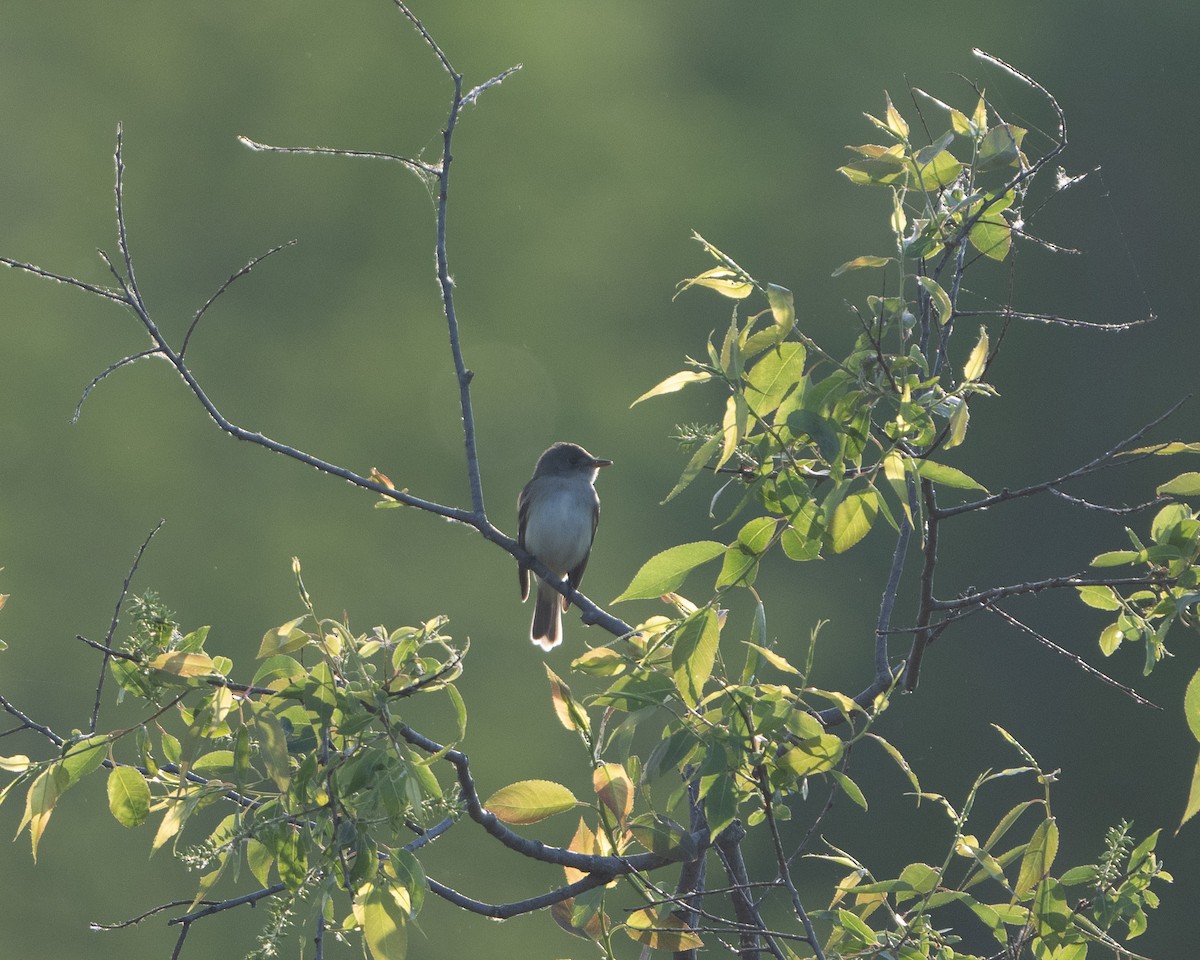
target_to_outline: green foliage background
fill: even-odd
[[[1054,92],[1068,115],[1068,172],[1103,166],[1102,175],[1065,193],[1037,224],[1040,234],[1087,254],[1074,259],[1027,250],[1018,260],[1014,304],[1109,323],[1159,313],[1156,325],[1107,336],[1020,324],[989,374],[1003,397],[974,404],[971,441],[954,462],[996,489],[1042,479],[1089,459],[1196,387],[1198,289],[1191,165],[1200,135],[1191,120],[1200,11],[1183,1],[1138,10],[1111,3],[927,5],[905,11],[878,3],[594,3],[548,0],[504,7],[457,3],[416,10],[472,84],[520,61],[526,68],[468,113],[458,134],[450,243],[465,354],[472,367],[486,498],[495,522],[514,533],[516,494],[549,441],[569,438],[618,463],[600,479],[604,517],[585,588],[603,604],[654,551],[708,534],[704,484],[660,508],[683,462],[665,438],[675,420],[696,417],[686,398],[627,408],[728,317],[725,303],[697,294],[670,301],[674,280],[709,267],[687,235],[695,227],[751,270],[796,291],[799,322],[824,343],[850,343],[857,328],[843,303],[870,294],[860,273],[829,279],[838,263],[885,246],[886,196],[854,188],[836,173],[888,89],[911,120],[904,80],[969,107],[975,98],[955,73],[978,79],[1021,125],[1048,127],[1052,116],[1019,86],[969,56],[976,45],[1015,63]],[[418,39],[386,0],[181,5],[123,0],[86,7],[6,0],[0,18],[0,251],[86,280],[106,280],[94,247],[113,251],[111,150],[117,121],[126,124],[127,219],[142,288],[159,322],[177,337],[215,286],[250,257],[294,236],[301,244],[255,270],[206,319],[189,353],[210,394],[230,419],[364,473],[374,465],[414,493],[466,504],[456,394],[432,272],[432,207],[420,184],[379,163],[250,154],[234,138],[435,154],[449,90]],[[107,364],[143,346],[133,319],[78,292],[10,273],[0,274],[0,592],[13,594],[0,620],[3,690],[62,731],[85,724],[97,661],[73,636],[102,637],[134,549],[161,516],[169,521],[148,552],[136,586],[158,590],[188,625],[213,624],[208,649],[248,664],[265,629],[300,613],[288,558],[299,555],[317,605],[363,629],[450,614],[449,632],[473,640],[461,689],[472,711],[466,746],[483,793],[522,777],[552,777],[586,791],[591,776],[554,717],[509,560],[472,535],[410,511],[373,512],[371,498],[220,435],[164,364],[138,364],[97,387],[74,428],[67,423],[80,390]],[[1177,707],[1161,715],[1139,707],[995,622],[976,619],[933,647],[919,694],[895,703],[882,725],[932,790],[959,796],[982,767],[1008,763],[987,722],[1007,727],[1050,768],[1064,768],[1055,803],[1071,858],[1095,855],[1105,827],[1127,814],[1141,833],[1178,822],[1196,749]],[[152,919],[136,931],[100,935],[85,928],[190,893],[195,879],[109,819],[97,783],[66,797],[32,867],[24,840],[0,853],[0,944],[20,957],[165,955],[174,936]],[[830,617],[817,653],[820,684],[858,690],[869,677],[871,634],[889,544],[873,538],[837,562],[763,571],[772,634],[802,642],[817,619]],[[1120,524],[1037,501],[963,523],[942,550],[960,587],[1072,572],[1120,539]],[[544,918],[466,923],[430,897],[413,956],[588,954]],[[512,900],[548,889],[560,875],[477,850],[478,833],[461,827],[435,846],[429,872],[477,897]],[[826,827],[882,872],[912,860],[945,826],[934,810],[875,806],[867,818],[844,802]],[[1190,938],[1200,842],[1193,825],[1158,849],[1178,880],[1137,947],[1150,956],[1176,956]],[[1063,596],[1032,601],[1023,609],[1053,638],[1095,662],[1100,616]],[[262,918],[245,910],[195,930],[188,957],[240,955]],[[1164,669],[1138,688],[1156,701],[1177,706],[1197,653],[1177,640],[1178,669]],[[1167,475],[1150,465],[1107,475],[1104,500],[1136,502]],[[898,773],[854,769],[869,797],[903,789]],[[561,674],[588,633],[568,616],[566,650],[549,658]],[[1103,666],[1124,682],[1139,681],[1141,657],[1134,650]],[[1194,403],[1167,433],[1194,438]],[[16,831],[20,805],[0,809],[0,833]],[[573,827],[550,820],[543,836],[564,843]],[[629,619],[655,612],[641,601],[617,612]]]

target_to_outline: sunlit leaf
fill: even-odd
[[[922,460],[917,463],[917,471],[920,476],[933,482],[944,486],[958,489],[979,490],[986,493],[987,489],[981,484],[962,471],[944,464],[937,463],[929,460]]]
[[[866,268],[876,268],[884,266],[891,262],[893,258],[887,257],[863,255],[853,259],[844,263],[832,272],[831,276],[836,277],[841,275],[849,271]]]
[[[873,489],[869,489],[846,496],[835,510],[829,526],[829,535],[831,547],[835,553],[845,552],[863,539],[870,530],[879,512],[878,493]]]
[[[1189,681],[1185,692],[1183,704],[1187,723],[1195,739],[1200,742],[1200,670],[1198,670]]]
[[[670,548],[654,556],[641,567],[627,588],[613,602],[619,602],[634,599],[651,599],[676,590],[683,582],[690,571],[722,554],[725,550],[725,545],[714,541],[699,541]]]
[[[407,950],[407,937],[405,913],[393,891],[388,886],[378,886],[368,883],[359,889],[353,903],[353,913],[363,932],[363,936],[373,960],[404,960]]]
[[[978,381],[985,371],[989,348],[989,340],[986,327],[981,326],[978,339],[964,367],[963,375],[965,382]]]
[[[136,827],[145,822],[148,816],[151,796],[148,786],[142,774],[136,769],[126,766],[118,766],[111,771],[107,780],[107,793],[110,812],[119,823],[126,827]]]
[[[700,371],[681,371],[667,378],[651,389],[637,398],[630,406],[634,406],[649,398],[679,391],[689,384],[706,382],[714,378],[712,373]]]
[[[593,786],[598,798],[615,816],[618,822],[624,824],[634,806],[634,786],[623,766],[618,763],[605,763],[593,770]]]
[[[804,344],[788,342],[768,352],[754,364],[747,377],[747,399],[751,410],[761,417],[766,417],[776,409],[786,393],[802,380],[806,355]]]
[[[574,808],[579,803],[570,790],[555,782],[543,780],[526,780],[514,783],[497,791],[485,801],[484,806],[499,819],[506,823],[517,825],[531,824]]]
[[[309,639],[307,633],[299,628],[299,624],[306,620],[308,616],[301,616],[265,633],[255,659],[264,659],[271,656],[289,653],[304,646]]]
[[[1115,611],[1121,609],[1122,605],[1115,592],[1111,587],[1104,585],[1090,585],[1077,588],[1081,600],[1087,605],[1097,609],[1108,611]]]
[[[1198,757],[1192,779],[1184,812],[1177,831],[1200,811],[1200,757]]]
[[[676,685],[683,699],[691,705],[695,705],[703,696],[703,688],[712,672],[717,652],[720,632],[717,611],[709,607],[701,610],[683,622],[673,634],[672,665]]]
[[[205,653],[186,653],[179,651],[174,652],[165,653],[151,659],[148,664],[150,668],[162,671],[166,673],[185,678],[196,677],[205,677],[213,675],[215,671],[212,659]]]
[[[585,710],[572,696],[569,687],[548,665],[544,665],[551,687],[552,704],[557,717],[565,729],[578,731],[590,736],[590,723]]]
[[[683,951],[702,948],[704,944],[700,937],[686,927],[682,920],[665,911],[660,916],[656,908],[648,907],[632,912],[626,922],[625,931],[631,939],[655,949],[677,953]]]
[[[1200,497],[1200,472],[1186,472],[1157,487],[1156,491],[1159,496]]]
[[[830,770],[840,761],[844,750],[844,743],[839,737],[829,734],[821,734],[816,737],[802,742],[788,749],[781,758],[786,767],[798,776],[806,776]]]
[[[1014,887],[1014,894],[1019,898],[1026,896],[1048,875],[1056,855],[1058,847],[1058,828],[1053,818],[1047,818],[1040,823],[1033,833],[1022,858],[1017,881]]]
[[[723,296],[734,299],[743,299],[751,295],[754,290],[754,284],[742,275],[726,267],[715,267],[697,276],[680,282],[677,289],[682,292],[693,286],[699,286],[714,290]]]

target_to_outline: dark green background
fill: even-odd
[[[995,489],[1045,478],[1089,459],[1196,387],[1196,46],[1200,15],[1194,3],[1089,3],[541,2],[422,4],[416,9],[472,85],[519,61],[526,68],[465,114],[457,139],[450,245],[464,349],[472,368],[485,492],[494,522],[513,532],[516,494],[549,441],[571,438],[618,463],[600,482],[605,514],[585,587],[605,604],[650,554],[713,533],[704,513],[711,486],[660,508],[683,461],[665,439],[674,421],[714,416],[701,394],[627,407],[727,321],[727,305],[697,291],[671,303],[674,280],[709,266],[687,235],[696,228],[755,273],[795,290],[801,325],[821,341],[842,348],[855,330],[845,303],[875,291],[874,277],[828,275],[853,255],[886,252],[886,194],[854,188],[834,171],[849,144],[874,139],[861,111],[881,112],[885,87],[913,121],[905,80],[969,109],[975,97],[958,73],[979,80],[1017,123],[1049,131],[1052,115],[1013,80],[970,56],[975,45],[1015,63],[1054,91],[1069,116],[1068,171],[1104,167],[1098,177],[1062,195],[1033,230],[1087,254],[1081,259],[1024,251],[1011,295],[1015,306],[1117,323],[1157,312],[1158,323],[1118,336],[1017,324],[991,374],[1003,397],[978,402],[968,445],[953,461]],[[189,354],[211,397],[230,419],[363,473],[374,465],[421,497],[467,505],[455,389],[432,271],[432,205],[420,182],[383,163],[251,154],[234,137],[437,155],[449,83],[387,0],[67,4],[6,0],[0,11],[0,252],[98,283],[107,280],[94,248],[115,252],[111,154],[117,121],[126,124],[127,219],[141,287],[160,326],[178,341],[193,311],[246,259],[292,237],[301,242],[243,279],[208,316]],[[160,517],[168,520],[140,569],[134,589],[155,588],[247,676],[263,630],[299,614],[288,558],[300,555],[317,606],[362,630],[445,614],[473,647],[460,687],[471,709],[470,751],[482,792],[526,776],[559,779],[585,793],[587,766],[553,716],[510,560],[469,532],[410,511],[372,511],[373,497],[220,434],[164,363],[142,363],[99,385],[75,427],[67,422],[80,391],[107,364],[146,345],[134,320],[112,305],[28,276],[0,274],[0,590],[13,595],[1,619],[3,692],[64,733],[87,722],[97,660],[73,636],[103,637],[133,551]],[[1144,710],[999,623],[974,620],[932,648],[919,694],[899,699],[881,723],[931,789],[958,799],[979,770],[1016,763],[987,724],[1003,724],[1061,776],[1055,808],[1071,862],[1096,855],[1104,827],[1128,815],[1140,833],[1177,823],[1196,751],[1177,704],[1198,658],[1191,637],[1176,638],[1177,659],[1143,684],[1135,651],[1103,665],[1168,708]],[[128,933],[90,934],[87,921],[117,919],[194,890],[194,877],[109,818],[99,778],[66,797],[32,867],[26,837],[0,852],[0,953],[21,958],[168,956],[174,935],[155,919]],[[772,636],[794,652],[818,618],[830,618],[817,654],[820,684],[856,690],[868,680],[871,624],[886,571],[887,537],[880,531],[844,559],[764,572]],[[1075,571],[1097,552],[1124,544],[1120,521],[1030,501],[946,529],[941,592]],[[898,773],[863,748],[853,768],[873,803],[869,818],[843,802],[822,830],[883,874],[917,857],[940,860],[949,826],[928,804],[914,812]],[[592,956],[540,915],[496,926],[429,901],[411,956]],[[430,874],[481,899],[511,900],[551,888],[557,872],[515,864],[465,824],[428,855]],[[1180,877],[1137,948],[1161,959],[1195,944],[1198,845],[1195,825],[1159,848]],[[1094,663],[1100,619],[1068,597],[1046,597],[1012,609]],[[189,940],[188,958],[238,956],[250,948],[262,909],[210,921]],[[1074,492],[1134,503],[1185,463],[1118,471]],[[587,633],[569,616],[565,648],[547,659],[562,674]],[[992,816],[1034,789],[1005,783],[983,810]],[[814,905],[833,873],[814,864],[799,871]],[[1194,401],[1160,437],[1198,435]],[[1003,297],[1008,274],[983,269],[979,289]],[[561,843],[574,828],[567,816],[546,824],[541,836]],[[0,810],[0,835],[16,830],[21,798]],[[434,737],[452,735],[440,714],[416,717]],[[41,749],[15,736],[0,742],[4,754]],[[615,612],[634,619],[657,610],[638,603]]]

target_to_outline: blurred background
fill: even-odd
[[[951,461],[995,489],[1047,479],[1090,459],[1196,388],[1200,340],[1195,187],[1198,6],[1184,0],[1140,6],[1102,2],[921,5],[530,0],[520,4],[417,3],[415,8],[471,86],[520,61],[525,68],[465,113],[457,135],[449,239],[464,353],[471,368],[487,508],[498,526],[515,534],[515,497],[548,443],[568,438],[617,463],[599,482],[605,510],[585,589],[606,604],[651,554],[686,540],[732,536],[706,518],[711,483],[660,507],[684,462],[668,438],[676,421],[714,419],[716,398],[697,392],[628,407],[728,321],[728,303],[698,290],[671,301],[675,281],[711,266],[688,234],[695,228],[758,276],[795,290],[800,324],[833,350],[851,343],[857,324],[847,306],[875,291],[876,275],[829,273],[857,254],[887,253],[887,193],[852,187],[836,170],[848,145],[877,139],[861,112],[881,113],[885,88],[916,127],[908,83],[970,111],[973,80],[1043,145],[1054,116],[1013,78],[971,56],[978,46],[1019,66],[1054,92],[1068,116],[1067,172],[1101,170],[1040,213],[1033,232],[1085,254],[1071,258],[1024,247],[1010,289],[1015,307],[1115,324],[1157,313],[1158,322],[1118,335],[1015,324],[989,376],[1003,396],[975,403],[969,443]],[[365,474],[373,465],[421,497],[468,506],[455,385],[433,271],[433,203],[421,182],[385,162],[252,154],[235,137],[438,157],[450,84],[388,0],[67,4],[4,0],[0,19],[0,253],[96,283],[109,280],[95,248],[117,255],[112,196],[114,129],[125,124],[126,216],[141,289],[159,325],[177,345],[194,312],[232,271],[278,242],[300,241],[241,280],[206,317],[188,353],[209,395],[230,420]],[[301,613],[288,560],[298,555],[318,608],[363,630],[450,615],[450,632],[473,642],[461,688],[472,715],[466,744],[483,794],[527,776],[561,780],[585,796],[590,775],[572,737],[555,722],[510,559],[470,532],[413,511],[373,511],[373,497],[220,433],[166,364],[140,363],[102,382],[70,425],[78,395],[106,365],[147,345],[137,322],[112,304],[23,274],[0,273],[0,591],[12,595],[1,620],[0,690],[62,733],[87,725],[98,660],[74,635],[102,638],[137,545],[165,517],[132,588],[157,590],[188,628],[211,623],[210,651],[230,656],[247,679],[262,632]],[[1095,858],[1107,827],[1128,816],[1139,836],[1166,826],[1159,851],[1179,876],[1136,949],[1154,958],[1181,956],[1194,945],[1200,826],[1174,836],[1196,754],[1178,703],[1199,658],[1192,637],[1176,636],[1174,661],[1143,682],[1140,651],[1123,651],[1101,666],[1168,709],[1146,710],[999,622],[973,619],[931,649],[920,691],[896,701],[879,728],[904,751],[926,788],[959,800],[979,771],[1018,762],[988,725],[1000,723],[1061,776],[1055,794],[1065,865]],[[167,956],[176,935],[158,917],[120,934],[87,930],[195,891],[195,876],[110,818],[99,778],[66,796],[32,866],[26,836],[0,851],[0,945],[16,958]],[[817,683],[856,692],[869,680],[872,626],[891,546],[879,530],[847,557],[763,571],[772,638],[798,652],[818,619],[829,619],[816,653]],[[1029,500],[946,528],[939,593],[1077,571],[1098,551],[1124,546],[1123,521]],[[862,748],[852,771],[874,804],[869,816],[842,802],[821,831],[883,875],[918,857],[941,857],[952,831],[939,811],[899,798],[907,783],[887,760]],[[493,925],[429,898],[410,956],[592,956],[542,914]],[[515,900],[556,886],[558,871],[519,868],[466,825],[439,842],[425,860],[430,874],[480,899]],[[1010,609],[1094,664],[1102,618],[1067,596],[1045,596]],[[184,955],[193,959],[244,955],[266,914],[234,911],[194,930]],[[1189,464],[1175,460],[1122,469],[1071,492],[1132,504]],[[980,832],[1035,787],[1005,782],[982,804]],[[568,614],[565,645],[546,658],[560,674],[593,636]],[[1195,400],[1152,438],[1200,435]],[[977,270],[980,291],[1003,299],[1009,292],[1008,266]],[[823,897],[835,873],[813,862],[799,872],[810,898]],[[433,737],[454,735],[437,710],[412,716]],[[16,832],[21,798],[0,809],[0,836]],[[575,821],[561,816],[538,835],[564,843]],[[802,832],[825,799],[820,790],[793,823]],[[0,753],[36,752],[41,745],[10,736]],[[639,602],[613,610],[629,620],[659,611]]]

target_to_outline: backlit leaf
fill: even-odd
[[[637,398],[630,407],[652,397],[679,391],[689,384],[705,382],[714,378],[712,373],[700,371],[681,371],[667,378],[651,389]]]
[[[110,811],[116,820],[124,826],[132,828],[143,824],[148,816],[151,796],[148,786],[142,774],[136,769],[126,766],[118,766],[110,772],[107,782],[107,792]]]
[[[699,541],[673,547],[659,553],[646,562],[640,569],[624,592],[615,599],[613,603],[634,599],[651,599],[672,592],[682,585],[688,573],[695,568],[721,555],[725,550],[725,545],[714,541]]]
[[[543,780],[527,780],[514,783],[497,791],[485,801],[484,807],[505,823],[520,825],[531,824],[574,808],[579,803],[570,790],[555,782]]]

